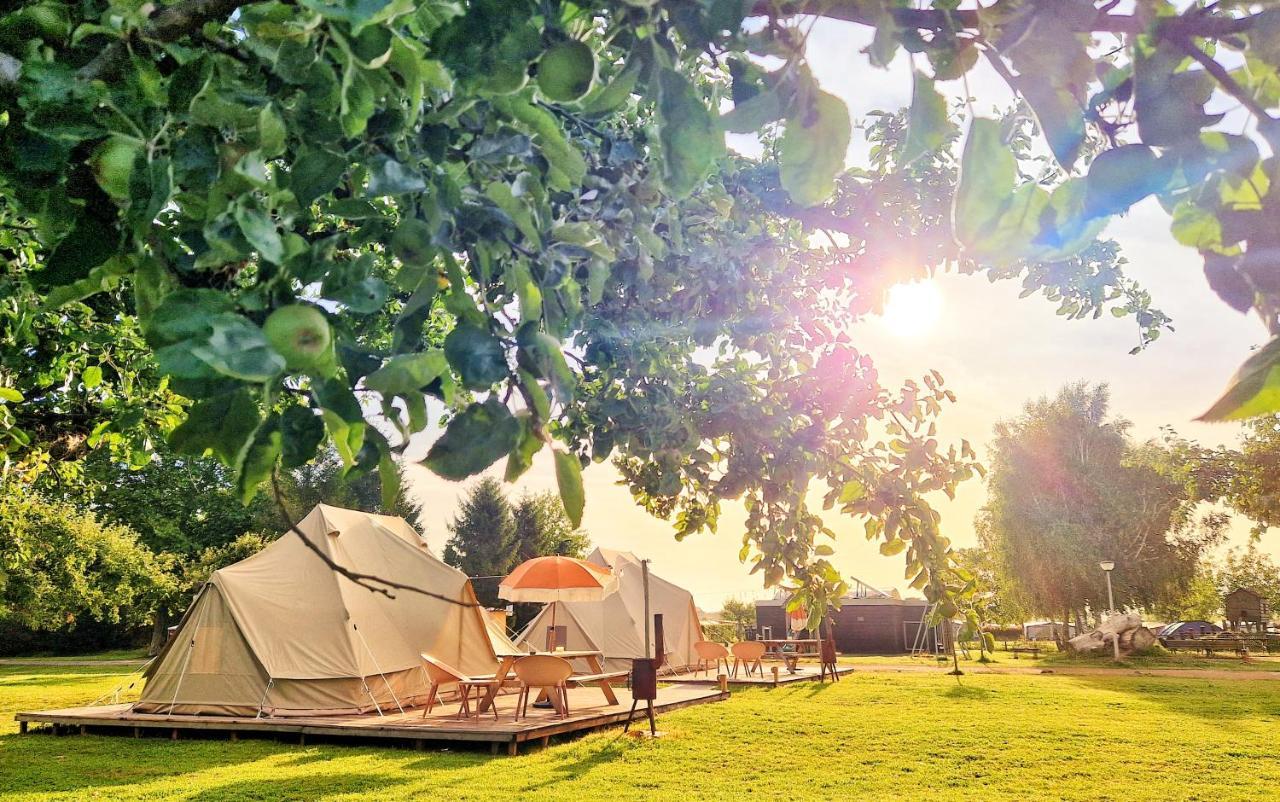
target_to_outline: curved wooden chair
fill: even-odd
[[[546,691],[554,708],[561,717],[566,717],[569,712],[567,697],[567,684],[574,671],[569,660],[547,654],[525,656],[518,659],[512,667],[520,684],[520,694],[517,700],[516,713],[517,721],[523,714],[527,719],[527,711],[531,689],[541,689]]]
[[[698,662],[695,668],[695,676],[699,671],[706,672],[714,668],[718,673],[720,665],[724,664],[724,673],[729,676],[730,672],[729,659],[730,653],[722,644],[710,641],[699,641],[694,643],[694,650],[698,657]]]
[[[759,641],[745,641],[732,644],[731,651],[734,657],[734,663],[732,675],[736,677],[740,666],[745,666],[746,676],[750,677],[754,669],[763,678],[763,667],[761,662],[766,650],[766,643]]]
[[[426,653],[420,653],[424,672],[428,679],[429,688],[427,701],[423,711],[423,719],[431,711],[437,699],[439,688],[444,685],[457,684],[460,696],[460,705],[457,714],[458,719],[469,718],[471,714],[471,701],[473,694],[478,704],[484,693],[495,681],[494,677],[474,677],[467,675]],[[495,720],[499,717],[495,704],[491,707]],[[478,719],[479,713],[477,705],[476,715]]]

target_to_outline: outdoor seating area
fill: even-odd
[[[306,743],[317,738],[409,742],[420,748],[441,746],[449,742],[487,744],[493,753],[517,754],[524,743],[544,744],[553,736],[582,732],[627,722],[632,698],[628,689],[615,689],[616,704],[607,703],[596,689],[569,686],[563,689],[564,712],[531,706],[517,716],[518,694],[512,693],[496,696],[491,714],[477,717],[463,713],[459,701],[437,701],[429,716],[416,709],[342,715],[274,717],[142,714],[129,703],[21,713],[16,716],[22,733],[34,726],[50,726],[58,733],[90,733],[163,737],[177,740],[187,737],[226,737],[234,740],[243,737],[284,738]],[[720,701],[728,696],[715,688],[682,685],[661,688],[653,706],[658,714],[696,705]]]

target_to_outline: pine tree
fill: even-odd
[[[517,562],[540,556],[560,555],[583,558],[590,544],[588,536],[584,530],[574,529],[565,512],[560,498],[555,493],[546,492],[535,494],[525,494],[516,503],[513,510],[517,548]]]
[[[451,535],[444,549],[444,561],[473,577],[490,577],[504,575],[516,565],[517,544],[512,509],[498,480],[486,477],[472,487],[466,498],[462,500],[458,515],[446,526]],[[480,603],[491,607],[499,605],[496,580],[482,580],[473,583]]]

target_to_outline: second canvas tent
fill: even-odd
[[[595,650],[603,653],[606,670],[629,669],[631,659],[644,656],[644,616],[643,571],[640,559],[633,553],[597,548],[587,558],[589,562],[611,568],[618,577],[619,590],[599,602],[555,602],[555,626],[563,632],[562,645],[571,650]],[[680,587],[649,572],[650,614],[662,614],[667,668],[678,670],[694,665],[698,660],[692,645],[703,638],[692,594]],[[518,637],[519,642],[538,651],[545,649],[547,627],[551,625],[553,605],[546,605]]]

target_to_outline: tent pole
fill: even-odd
[[[362,677],[362,686],[364,691],[370,698],[375,707],[375,709],[380,717],[386,717],[375,697],[369,688],[365,677]]]
[[[259,703],[255,719],[261,719],[266,700],[270,690],[273,686],[274,682],[273,678],[269,677],[262,696]]]
[[[392,696],[401,714],[405,713],[404,709],[385,675],[381,670],[375,656],[360,632],[357,625],[353,621],[352,625],[353,629],[357,634],[375,666],[375,669],[383,680],[389,692]],[[375,699],[375,706],[377,704]]]

